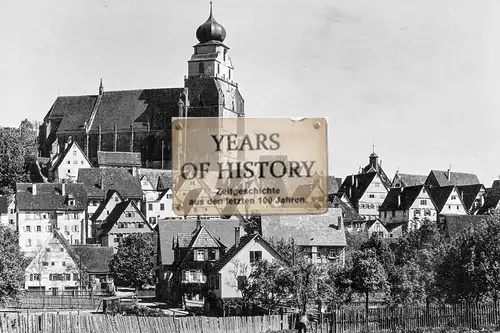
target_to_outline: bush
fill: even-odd
[[[296,333],[299,331],[292,329],[287,329],[285,330],[269,331],[265,332],[268,333]]]
[[[165,317],[168,316],[159,309],[152,309],[145,306],[140,305],[136,304],[121,304],[118,302],[113,302],[108,309],[108,313],[113,314],[121,314],[127,316],[131,316],[154,317]]]

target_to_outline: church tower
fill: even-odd
[[[206,22],[199,26],[196,32],[196,36],[199,42],[194,48],[194,53],[188,63],[188,74],[185,80],[185,88],[184,95],[185,99],[189,101],[185,108],[188,113],[181,116],[196,117],[240,117],[244,116],[244,101],[238,89],[238,85],[234,79],[234,68],[228,54],[229,48],[223,43],[226,37],[226,31],[224,27],[214,19],[212,8],[212,3],[210,3],[210,13]]]

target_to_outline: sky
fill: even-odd
[[[500,142],[500,42],[500,0],[438,0],[311,0],[307,1],[273,0],[236,1],[232,0],[213,0],[214,17],[227,31],[226,44],[235,69],[234,77],[245,100],[245,112],[248,117],[327,117],[329,126],[328,135],[329,173],[344,178],[367,164],[373,141],[386,173],[391,179],[398,168],[401,173],[427,174],[433,169],[475,173],[487,188],[500,174],[500,156],[495,149]],[[44,0],[1,0],[0,5],[0,96],[3,100],[0,112],[0,126],[18,126],[23,118],[41,121],[58,96],[97,94],[99,79],[103,79],[105,90],[181,87],[196,40],[195,31],[209,16],[209,1],[137,0]]]

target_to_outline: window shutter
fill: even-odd
[[[209,258],[209,249],[205,249],[204,252],[204,260],[208,260]]]

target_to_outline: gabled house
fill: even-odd
[[[239,237],[238,229],[235,232],[235,243],[215,265],[210,272],[208,278],[208,290],[212,297],[208,297],[209,300],[221,300],[223,301],[242,297],[240,289],[240,283],[245,279],[249,277],[252,271],[252,267],[259,261],[266,260],[270,262],[275,261],[281,261],[288,265],[274,248],[257,233]],[[209,302],[207,305],[209,312],[211,307],[216,307],[217,302]]]
[[[364,173],[353,175],[349,177],[346,177],[339,191],[346,194],[359,215],[366,219],[374,219],[378,218],[378,210],[387,196],[388,188],[377,172],[370,172],[368,173]]]
[[[113,258],[114,252],[112,247],[105,247],[93,244],[88,244],[84,245],[73,245],[69,247],[74,256],[76,265],[79,270],[85,276],[82,280],[82,288],[103,292],[111,292],[114,288],[114,281],[110,269],[110,263]]]
[[[486,190],[483,184],[476,184],[475,185],[471,185],[457,186],[457,190],[461,197],[464,203],[465,207],[467,211],[470,215],[475,215],[478,211],[485,203]]]
[[[366,222],[368,222],[364,218],[360,216],[352,206],[344,201],[338,196],[334,195],[329,195],[329,203],[328,208],[340,208],[342,211],[342,215],[344,227],[348,232],[364,231]]]
[[[408,187],[413,186],[424,185],[426,180],[428,176],[424,175],[409,174],[399,173],[399,171],[397,171],[393,179],[391,188],[392,187]]]
[[[207,276],[214,265],[224,254],[227,248],[224,244],[210,233],[207,228],[201,225],[201,221],[198,221],[198,226],[192,233],[180,233],[174,236],[173,243],[174,258],[173,267],[174,271],[173,276],[173,294],[171,298],[179,300],[181,296],[189,300],[203,301],[207,295],[206,291]]]
[[[431,187],[427,189],[433,202],[436,208],[437,215],[468,215],[468,213],[464,203],[458,191],[456,186],[447,186],[443,187]]]
[[[118,192],[114,190],[109,190],[104,201],[99,205],[97,209],[90,218],[92,227],[92,238],[96,239],[97,235],[97,231],[101,226],[102,224],[111,213],[118,204],[124,201],[124,200]]]
[[[16,209],[19,232],[19,244],[22,251],[32,255],[37,252],[42,245],[53,230],[59,230],[65,239],[71,244],[82,244],[86,243],[89,236],[90,230],[86,215],[87,196],[83,184],[71,183],[18,183],[16,186]]]
[[[236,218],[226,219],[218,218],[220,219],[203,219],[199,220],[193,219],[186,219],[182,220],[174,219],[170,219],[160,220],[157,225],[158,235],[158,264],[159,268],[158,272],[157,295],[158,299],[171,299],[175,292],[174,273],[177,270],[174,241],[177,235],[181,235],[192,234],[199,226],[203,226],[216,240],[221,242],[226,249],[230,248],[234,245],[235,239],[235,228],[240,226],[240,220]]]
[[[431,170],[425,182],[425,185],[431,187],[458,186],[472,185],[481,184],[477,176],[473,174],[468,173],[452,172],[450,168],[447,171]]]
[[[487,189],[486,188],[486,193],[484,203],[479,209],[477,212],[477,215],[481,215],[488,214],[493,210],[495,210],[500,209],[500,182],[499,180],[495,180],[492,187]]]
[[[157,200],[159,195],[161,192],[157,190],[155,184],[154,186],[148,175],[141,175],[140,178],[141,188],[143,192],[143,201],[147,202],[148,201],[152,201]]]
[[[56,155],[50,163],[49,174],[49,180],[53,182],[75,182],[77,178],[79,169],[86,168],[91,168],[92,164],[77,142],[69,140],[65,145],[65,149],[60,154]]]
[[[417,185],[419,186],[401,187],[392,188],[381,206],[379,210],[380,219],[386,226],[392,223],[404,223],[404,229],[418,229],[421,225],[423,220],[427,220],[436,221],[438,213],[436,208],[427,188],[423,185]]]
[[[389,233],[385,226],[381,222],[379,219],[374,219],[376,220],[372,220],[366,221],[366,231],[368,235],[368,237],[370,237],[375,234],[376,235],[381,238],[387,238],[389,237]]]
[[[173,203],[172,188],[161,191],[157,199],[149,201],[143,202],[142,207],[142,211],[148,221],[154,228],[160,219],[166,219],[179,218],[183,219],[185,217],[176,215],[173,210]]]
[[[134,176],[138,176],[138,168],[140,168],[142,164],[141,161],[141,152],[109,151],[97,151],[97,166],[100,168],[119,168],[124,169]]]
[[[82,184],[87,194],[88,200],[88,213],[90,217],[97,209],[102,202],[106,200],[106,196],[109,190],[117,190],[124,200],[132,199],[140,207],[143,197],[142,189],[139,179],[136,177],[131,175],[126,169],[114,168],[90,168],[88,169],[80,169],[78,173],[78,178],[77,182]]]
[[[111,213],[105,219],[101,226],[97,230],[97,241],[103,246],[107,246],[112,247],[116,250],[122,239],[133,233],[147,233],[153,236],[155,232],[133,200],[129,199],[116,205]]]
[[[29,291],[51,291],[55,297],[59,292],[77,290],[82,285],[81,277],[76,258],[71,251],[68,243],[58,230],[52,230],[43,241],[31,260],[25,271],[25,289]]]
[[[343,266],[345,262],[345,252],[346,242],[345,233],[343,225],[342,212],[341,208],[329,208],[327,213],[318,215],[274,215],[261,217],[262,236],[267,239],[283,239],[287,240],[290,238],[307,253],[308,258],[313,262],[318,264],[329,263],[336,263]]]

